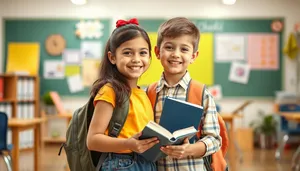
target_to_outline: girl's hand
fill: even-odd
[[[156,138],[158,137],[148,138],[150,139],[139,140],[139,138],[142,134],[141,132],[136,134],[130,138],[125,141],[126,145],[130,150],[135,152],[138,153],[142,153],[146,151],[152,147],[160,141]]]
[[[189,140],[188,138],[185,138],[183,144],[181,145],[174,145],[163,147],[161,147],[161,151],[168,155],[169,156],[173,158],[180,159],[185,158],[189,155],[187,151],[187,149],[190,145]]]

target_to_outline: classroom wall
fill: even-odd
[[[75,6],[68,0],[0,0],[0,19],[6,17],[55,18],[82,18],[105,17],[111,17],[118,18],[122,16],[132,16],[150,18],[173,17],[173,16],[222,18],[231,17],[235,18],[244,17],[254,18],[267,17],[285,17],[285,38],[292,29],[295,22],[300,21],[300,0],[237,0],[236,4],[232,6],[223,5],[220,0],[163,0],[132,0],[128,1],[118,0],[109,1],[105,0],[89,0],[88,4],[84,6]],[[239,127],[243,125],[247,126],[252,119],[254,119],[258,109],[262,109],[267,113],[272,112],[273,99],[259,98],[261,99],[254,99],[255,103],[249,106],[245,111],[245,116],[243,120],[237,122]],[[295,91],[295,64],[285,57],[284,64],[285,69],[283,75],[283,86],[286,90]],[[244,98],[227,98],[218,102],[222,106],[222,111],[227,112],[231,111],[245,100]],[[63,97],[65,107],[73,110],[84,104],[88,100],[85,98],[73,98]],[[1,57],[0,64],[0,68],[2,71],[3,53],[3,42],[0,40],[0,52]],[[0,39],[3,40],[2,23],[0,23]]]

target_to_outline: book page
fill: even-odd
[[[179,137],[185,136],[197,133],[199,131],[197,130],[192,126],[190,127],[178,130],[173,133],[173,137],[176,139]]]
[[[170,132],[158,124],[153,121],[150,121],[147,125],[147,127],[151,128],[153,130],[158,133],[159,133],[164,136],[168,138],[169,139],[171,139],[173,136]]]

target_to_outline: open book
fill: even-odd
[[[194,126],[189,127],[174,131],[173,133],[170,132],[166,129],[153,121],[150,121],[145,127],[142,132],[140,139],[145,139],[153,137],[157,137],[158,138],[160,142],[148,150],[141,154],[140,155],[150,161],[156,161],[161,158],[167,156],[160,149],[160,147],[168,145],[177,145],[182,144],[185,138],[189,138],[189,139],[196,135],[197,131]]]
[[[159,124],[170,132],[174,132],[178,130],[186,128],[192,126],[198,129],[200,122],[201,119],[203,115],[203,111],[204,111],[202,106],[198,105],[188,102],[182,100],[176,99],[170,97],[166,97],[164,101],[163,107],[161,115]],[[189,143],[193,143],[195,139],[191,139]]]

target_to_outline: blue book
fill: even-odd
[[[163,107],[159,124],[170,132],[174,132],[174,131],[192,126],[196,128],[199,126],[201,118],[203,114],[203,107],[199,105],[176,99],[170,97],[166,97],[164,101]]]
[[[139,154],[142,156],[146,159],[154,162],[161,158],[166,157],[166,154],[161,151],[160,147],[168,145],[175,145],[182,144],[185,138],[190,138],[195,136],[198,131],[198,130],[193,127],[193,126],[186,128],[178,130],[172,133],[153,121],[150,121],[145,127],[142,132],[142,136],[138,139],[146,139],[154,137],[156,137],[159,139],[159,143],[155,145],[154,146],[143,153]]]
[[[178,145],[182,144],[185,138],[189,138],[190,142],[193,142],[195,136],[198,131],[197,129],[199,125],[203,112],[203,107],[198,105],[172,98],[166,97],[164,103],[161,117],[159,125],[152,121],[151,120],[143,130],[140,139],[144,139],[153,137],[157,137],[160,142],[140,155],[150,161],[156,161],[161,158],[166,157],[166,156],[160,149],[160,147],[168,145]]]

